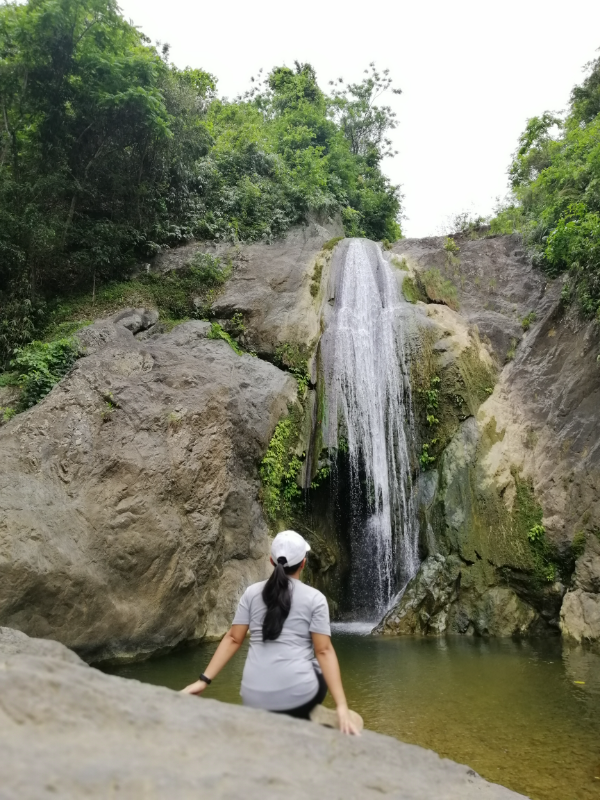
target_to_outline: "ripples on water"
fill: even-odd
[[[367,636],[369,626],[344,623],[335,626],[334,637],[349,703],[364,716],[366,727],[436,751],[441,755],[469,765],[490,781],[502,784],[535,800],[598,800],[600,796],[600,656],[583,650],[563,647],[559,640],[526,642],[452,638],[448,639],[388,638]],[[147,662],[111,669],[122,676],[178,689],[197,678],[217,646],[213,643]],[[245,652],[239,653],[207,691],[205,696],[237,704]]]

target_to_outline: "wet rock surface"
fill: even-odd
[[[466,413],[433,468],[437,474],[434,498],[420,503],[421,536],[424,554],[460,557],[460,591],[450,603],[444,630],[487,635],[514,635],[563,634],[580,642],[600,642],[599,600],[600,564],[596,554],[600,533],[600,333],[596,324],[579,317],[575,309],[563,307],[560,300],[561,282],[549,282],[528,263],[517,236],[470,241],[457,236],[458,252],[451,257],[444,248],[445,238],[401,241],[392,249],[405,260],[413,276],[435,270],[454,282],[460,307],[456,316],[474,328],[501,370],[490,397],[477,408],[462,406]],[[396,630],[421,619],[413,607],[419,575],[391,615],[402,622]],[[437,369],[444,385],[444,370],[457,354],[436,345]],[[453,312],[446,309],[443,323],[451,329]],[[418,304],[431,316],[439,306]],[[425,622],[415,625],[422,633],[430,630]]]
[[[106,675],[83,664],[74,654],[57,644],[31,639],[0,627],[0,796],[38,799],[43,796],[104,798],[115,795],[124,798],[209,797],[216,800],[325,797],[337,800],[387,796],[404,800],[508,800],[522,796],[486,781],[469,768],[441,758],[429,751],[367,731],[359,738],[344,738],[339,732],[281,715],[180,695],[170,690]]]

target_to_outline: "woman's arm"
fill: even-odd
[[[233,625],[229,631],[223,638],[203,674],[211,680],[215,678],[221,670],[224,667],[240,648],[244,640],[248,630],[249,625]],[[181,693],[190,694],[201,694],[207,686],[206,682],[198,680],[184,688]]]
[[[351,720],[342,683],[338,659],[329,636],[323,634],[311,633],[315,655],[320,666],[326,683],[336,705],[340,728],[343,733],[359,735],[360,733]]]

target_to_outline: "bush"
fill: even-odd
[[[69,372],[80,354],[78,342],[73,339],[60,339],[53,342],[47,343],[35,341],[23,348],[17,349],[11,364],[18,374],[18,383],[22,390],[20,401],[21,410],[27,409],[37,403],[50,392],[53,387]]]
[[[582,85],[573,88],[569,110],[564,119],[548,112],[529,120],[520,140],[509,171],[513,198],[491,221],[491,232],[496,233],[511,233],[516,230],[522,233],[536,263],[552,278],[567,272],[568,276],[563,297],[566,301],[576,301],[586,316],[600,318],[600,163],[598,156],[600,145],[600,105],[598,89],[600,85],[600,58],[588,65],[589,73]]]

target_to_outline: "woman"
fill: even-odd
[[[274,570],[269,580],[251,585],[242,596],[231,629],[222,640],[209,664],[199,680],[184,689],[184,693],[200,695],[239,649],[250,629],[250,644],[242,680],[241,695],[245,705],[316,721],[336,727],[346,734],[360,734],[362,719],[348,708],[342,684],[337,656],[332,645],[328,607],[324,594],[298,580],[311,546],[295,531],[285,531],[277,535],[272,543],[271,560]],[[329,688],[338,711],[333,712],[320,706]]]

